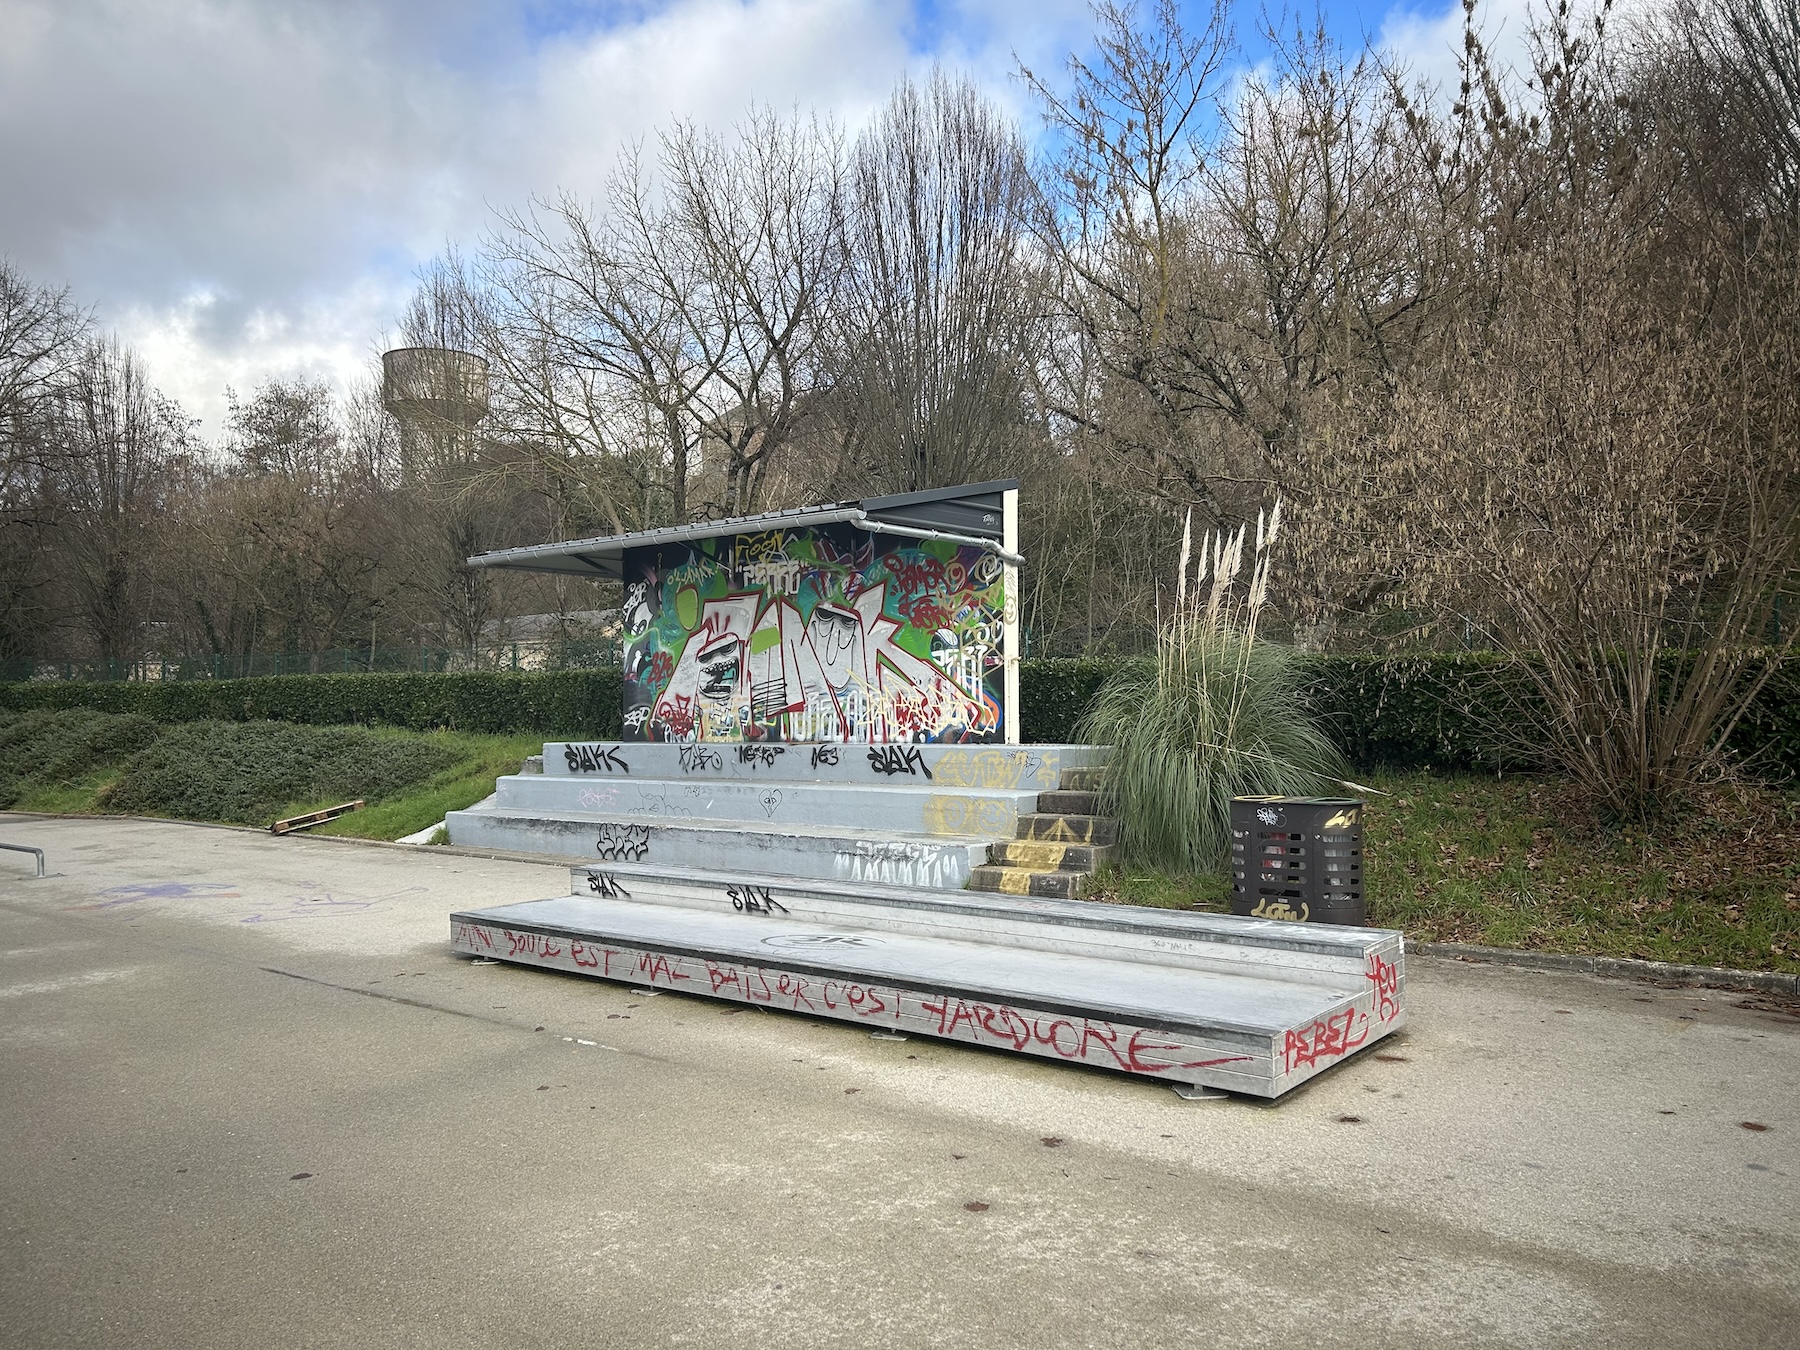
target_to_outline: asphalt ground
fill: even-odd
[[[1180,1101],[1166,1086],[925,1040],[876,1041],[854,1027],[450,956],[448,912],[562,893],[567,872],[551,866],[168,823],[0,818],[0,840],[46,848],[53,877],[32,880],[30,858],[0,852],[0,1344],[19,1347],[410,1346],[1800,1346],[1800,1020],[1752,996],[1415,959],[1407,971],[1411,1025],[1276,1103]]]

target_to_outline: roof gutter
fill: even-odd
[[[996,541],[953,533],[920,529],[878,521],[858,512],[849,520],[855,527],[873,533],[889,534],[926,541],[942,541],[977,547],[1012,565],[1022,565],[1025,560],[1021,555],[1009,551]]]
[[[639,548],[687,542],[695,539],[759,533],[765,530],[847,524],[864,531],[926,541],[941,541],[977,547],[1014,566],[1023,564],[1023,557],[1007,550],[997,541],[955,533],[922,529],[889,523],[871,517],[859,507],[838,507],[811,513],[797,513],[789,519],[774,518],[757,528],[721,531],[713,522],[646,532],[638,537],[622,536],[571,541],[559,544],[525,546],[478,555],[466,559],[467,565],[510,567],[520,570],[532,570],[530,562],[546,558],[573,558],[601,572],[599,565],[582,555],[610,546],[621,554],[627,548]]]

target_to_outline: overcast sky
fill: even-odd
[[[35,281],[64,285],[144,356],[154,379],[217,436],[227,385],[245,393],[270,376],[323,375],[340,386],[366,371],[410,293],[419,268],[449,243],[473,244],[499,209],[566,187],[592,193],[621,145],[679,117],[726,128],[753,102],[814,108],[854,130],[906,74],[924,75],[935,62],[966,73],[1034,130],[1012,74],[1016,58],[1045,74],[1086,43],[1092,25],[1084,0],[639,0],[0,0],[0,253]],[[1330,26],[1348,39],[1368,31],[1426,68],[1444,69],[1461,14],[1455,2],[1394,10],[1346,1],[1328,6]],[[1239,28],[1253,28],[1260,8],[1245,3]],[[1515,13],[1523,0],[1502,0],[1495,12]]]

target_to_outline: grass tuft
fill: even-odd
[[[1081,728],[1083,740],[1111,747],[1100,789],[1103,811],[1121,821],[1121,854],[1131,866],[1174,874],[1218,870],[1230,855],[1230,800],[1243,795],[1316,796],[1332,790],[1343,773],[1339,753],[1311,718],[1304,693],[1306,674],[1293,651],[1257,637],[1281,512],[1278,504],[1266,530],[1259,514],[1246,594],[1239,598],[1234,585],[1243,560],[1247,531],[1203,537],[1191,590],[1188,581],[1190,539],[1184,528],[1174,616],[1161,627],[1156,658],[1127,663],[1103,686]]]

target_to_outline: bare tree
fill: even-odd
[[[1609,808],[1632,813],[1664,805],[1723,764],[1729,733],[1796,640],[1791,630],[1770,646],[1778,605],[1800,590],[1800,261],[1792,231],[1746,228],[1709,189],[1693,196],[1684,177],[1683,105],[1642,106],[1659,87],[1605,31],[1605,9],[1579,20],[1562,11],[1539,22],[1529,83],[1514,85],[1471,46],[1481,107],[1464,95],[1452,116],[1476,118],[1482,206],[1466,244],[1492,288],[1472,292],[1434,358],[1404,379],[1392,407],[1356,410],[1328,432],[1324,459],[1340,468],[1343,509],[1333,521],[1339,548],[1404,581],[1408,605],[1494,642],[1536,692],[1520,709],[1516,731],[1576,776]]]
[[[716,512],[747,512],[759,506],[768,467],[814,407],[821,314],[828,305],[840,224],[841,147],[835,132],[820,123],[755,111],[730,139],[683,125],[661,135],[653,158],[639,149],[624,156],[594,210],[569,193],[508,218],[485,250],[471,308],[501,374],[503,421],[512,442],[580,466],[580,483],[615,530]]]
[[[57,393],[49,415],[59,450],[52,472],[57,511],[58,555],[76,612],[102,659],[130,659],[141,654],[145,624],[151,613],[158,574],[157,544],[167,464],[186,445],[190,426],[181,409],[150,386],[138,357],[111,339],[89,343],[74,374]]]
[[[1002,476],[1017,467],[1032,414],[1028,369],[1041,327],[1023,228],[1034,190],[1018,132],[968,83],[939,72],[922,88],[905,81],[857,143],[852,158],[836,339],[833,410],[851,473],[896,491]]]
[[[1189,30],[1172,0],[1156,0],[1142,19],[1134,6],[1109,3],[1096,6],[1095,59],[1069,58],[1067,87],[1023,68],[1020,75],[1040,106],[1057,151],[1040,175],[1042,194],[1034,218],[1041,247],[1055,267],[1054,299],[1063,332],[1039,365],[1050,410],[1077,429],[1100,438],[1139,469],[1138,491],[1163,492],[1190,436],[1189,411],[1168,375],[1177,312],[1198,307],[1187,299],[1197,244],[1191,219],[1202,200],[1213,146],[1206,136],[1209,118],[1223,92],[1225,64],[1234,47],[1225,8],[1215,2],[1199,30]],[[1203,476],[1188,475],[1187,489],[1219,514]]]
[[[61,449],[49,429],[48,409],[59,392],[66,391],[78,371],[90,327],[87,314],[75,306],[67,292],[34,285],[9,264],[0,259],[0,652],[12,657],[36,655],[49,635],[55,570],[50,561],[54,507],[49,485],[50,466]]]

